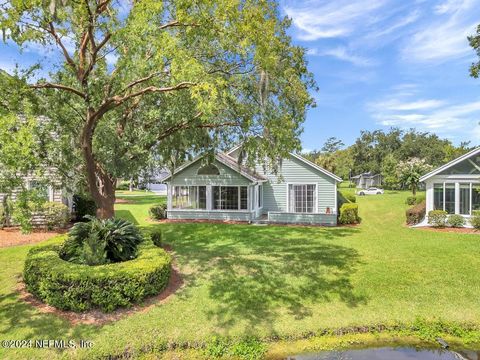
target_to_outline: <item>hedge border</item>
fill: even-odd
[[[38,246],[31,249],[26,258],[23,275],[27,290],[44,302],[59,309],[80,312],[98,308],[106,312],[110,312],[120,307],[128,307],[149,296],[157,295],[167,286],[171,271],[171,256],[162,249],[155,246],[152,241],[142,243],[139,247],[139,253],[136,259],[123,262],[96,266],[91,266],[71,263],[60,259],[58,252],[61,246],[57,245]]]

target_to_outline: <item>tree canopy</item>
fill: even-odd
[[[235,141],[244,142],[244,150],[251,153],[248,159],[266,159],[267,165],[274,167],[278,159],[290,151],[300,148],[299,137],[307,108],[314,105],[308,90],[315,87],[312,75],[308,72],[304,58],[304,49],[292,45],[286,32],[290,20],[280,18],[276,1],[235,0],[173,0],[169,1],[141,0],[129,3],[106,0],[88,0],[79,2],[66,0],[39,1],[27,0],[3,4],[0,22],[5,40],[12,40],[23,49],[33,43],[55,51],[41,65],[50,72],[44,79],[29,77],[24,81],[40,100],[37,114],[49,118],[52,136],[50,149],[60,166],[83,178],[99,210],[96,215],[105,218],[113,216],[114,191],[117,177],[128,178],[154,159],[165,165],[184,159],[187,153],[210,151]]]

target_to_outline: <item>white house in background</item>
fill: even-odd
[[[424,182],[426,186],[426,212],[433,210],[445,210],[449,214],[458,214],[468,218],[474,210],[480,210],[480,146],[464,155],[440,167],[421,177],[420,181]]]

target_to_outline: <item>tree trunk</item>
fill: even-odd
[[[97,207],[96,216],[101,219],[106,219],[114,217],[115,189],[116,179],[109,175],[95,159],[93,152],[93,148],[92,144],[93,140],[93,135],[97,119],[93,110],[89,109],[87,112],[87,120],[82,132],[81,137],[82,152],[84,157],[86,168],[86,174],[88,189]]]
[[[412,185],[412,190],[413,196],[416,196],[416,193],[417,189],[415,184]]]

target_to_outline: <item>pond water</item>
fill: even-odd
[[[422,349],[403,347],[397,348],[380,348],[353,350],[330,351],[302,354],[292,356],[285,358],[288,360],[385,360],[459,360],[480,360],[480,351],[460,350],[426,349]]]

